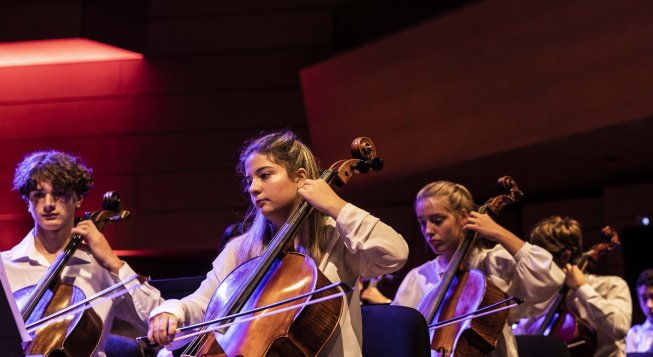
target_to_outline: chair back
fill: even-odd
[[[362,307],[363,343],[363,356],[374,357],[403,357],[430,357],[430,342],[426,320],[417,310],[408,307],[389,305],[367,305]]]

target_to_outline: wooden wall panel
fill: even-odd
[[[164,93],[158,95],[136,96],[119,96],[80,98],[62,101],[46,101],[35,103],[25,103],[0,106],[0,118],[29,118],[29,120],[7,120],[0,122],[0,139],[26,139],[44,136],[59,137],[75,137],[79,135],[111,135],[124,134],[135,135],[171,133],[177,131],[212,131],[225,130],[230,131],[245,127],[252,129],[271,127],[304,125],[305,119],[302,106],[301,92],[296,88],[246,90],[245,91],[182,93],[184,94]]]
[[[313,1],[299,0],[280,0],[272,2],[265,0],[251,0],[235,2],[231,2],[207,0],[196,0],[183,2],[176,0],[155,0],[151,1],[150,14],[153,18],[159,18],[189,16],[206,16],[206,14],[215,14],[251,12],[267,12],[284,10],[287,11],[292,11],[304,9],[330,7],[342,4],[356,2],[349,0],[317,0]]]
[[[4,1],[0,2],[0,41],[18,41],[70,37],[79,37],[81,33],[81,16],[82,0],[62,1],[18,1],[10,2]]]
[[[458,163],[648,116],[653,112],[653,103],[647,98],[653,89],[653,51],[647,40],[653,36],[651,17],[653,3],[646,1],[630,2],[628,6],[608,1],[595,2],[591,7],[585,1],[560,1],[533,3],[514,1],[486,1],[475,3],[460,10],[304,70],[302,76],[309,124],[317,153],[329,159],[335,159],[330,149],[335,145],[343,145],[363,129],[385,149],[387,162],[403,162],[373,177],[379,179],[396,178]],[[433,150],[434,143],[443,143]],[[339,131],[328,130],[335,126]]]
[[[148,44],[146,50],[147,54],[162,55],[169,54],[172,48],[175,54],[185,54],[196,53],[200,48],[203,53],[211,53],[219,51],[230,51],[248,49],[268,49],[302,47],[320,45],[329,45],[332,41],[332,14],[330,9],[309,9],[292,11],[235,13],[223,16],[176,18],[169,20],[156,20],[151,23]]]
[[[135,212],[129,220],[115,225],[107,232],[107,236],[114,249],[121,250],[133,250],[137,252],[143,250],[145,254],[156,254],[157,250],[167,251],[176,250],[180,253],[203,249],[216,251],[224,229],[230,224],[238,221],[239,217],[229,212],[220,212],[200,211],[202,212],[183,213],[177,212],[169,214],[147,214]]]
[[[250,52],[162,59],[137,61],[100,62],[60,65],[0,68],[0,72],[4,85],[0,86],[0,104],[14,104],[42,102],[60,101],[90,97],[169,94],[188,92],[225,91],[243,91],[247,89],[278,88],[298,88],[299,78],[297,69],[315,62],[324,55],[325,51],[322,47],[307,49],[299,49],[279,51]]]

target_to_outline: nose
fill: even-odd
[[[258,180],[257,179],[253,179],[249,185],[248,190],[249,193],[253,195],[260,193],[260,184]]]
[[[46,210],[50,210],[54,208],[55,206],[56,201],[53,195],[49,193],[46,193],[44,199],[44,207]]]
[[[435,224],[429,221],[426,221],[425,225],[423,230],[425,235],[431,236],[435,234]]]
[[[647,300],[647,304],[649,308],[649,309],[653,310],[653,296],[652,298],[648,298]]]

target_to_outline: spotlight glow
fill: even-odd
[[[108,61],[131,60],[143,59],[143,55],[139,53],[123,49],[91,40],[82,38],[68,38],[64,39],[41,40],[0,43],[0,67],[7,67],[57,64]]]

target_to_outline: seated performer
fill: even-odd
[[[404,265],[408,254],[408,246],[400,235],[373,215],[341,199],[324,180],[319,179],[319,169],[313,154],[292,132],[284,131],[260,136],[247,142],[240,154],[239,174],[243,177],[244,187],[251,200],[250,215],[251,223],[246,225],[244,234],[231,240],[213,263],[213,268],[196,292],[180,300],[169,300],[151,313],[149,335],[150,340],[162,345],[172,341],[177,327],[197,323],[203,321],[209,301],[218,287],[234,269],[247,260],[262,255],[273,234],[282,227],[302,198],[315,208],[305,220],[290,244],[294,250],[311,257],[320,271],[332,282],[342,282],[353,287],[361,276],[367,278],[396,271]],[[320,354],[335,356],[361,356],[362,337],[359,292],[356,288],[353,294],[348,294],[341,316],[334,331]]]
[[[648,352],[653,353],[653,269],[647,269],[641,273],[637,281],[636,287],[640,306],[646,318],[644,323],[632,326],[628,332],[626,339],[626,352]]]
[[[62,272],[61,280],[81,289],[87,298],[135,274],[129,265],[116,256],[105,237],[90,220],[81,221],[75,227],[75,210],[81,206],[83,199],[93,184],[91,172],[77,157],[58,151],[44,151],[31,153],[17,166],[14,181],[14,189],[20,192],[26,203],[34,222],[34,227],[19,244],[8,251],[2,252],[2,258],[11,288],[14,293],[26,287],[37,284],[53,262],[66,246],[73,234],[80,234],[85,241],[75,252]],[[159,291],[145,282],[127,294],[96,305],[92,308],[103,322],[102,335],[93,355],[104,356],[104,349],[115,315],[144,329],[150,310],[162,302]]]
[[[466,231],[474,231],[485,239],[499,243],[491,249],[478,246],[474,248],[469,262],[471,267],[478,269],[500,289],[508,295],[524,299],[524,303],[510,310],[508,317],[509,323],[522,317],[535,315],[541,312],[537,304],[546,300],[555,294],[563,283],[564,273],[553,263],[551,254],[540,247],[524,242],[512,233],[494,222],[488,215],[475,212],[475,206],[470,192],[462,185],[445,181],[438,181],[427,184],[417,194],[415,202],[416,215],[422,234],[437,257],[433,260],[411,270],[400,285],[392,304],[413,307],[417,307],[424,296],[429,290],[438,285]],[[507,323],[503,328],[495,350],[492,354],[500,356],[517,356],[517,345],[511,329]]]
[[[530,234],[530,243],[543,247],[553,254],[555,263],[562,268],[566,275],[565,283],[569,289],[566,303],[573,313],[596,331],[596,340],[597,344],[594,356],[625,356],[625,338],[631,323],[631,315],[632,309],[630,293],[627,284],[622,278],[615,276],[599,276],[591,274],[584,274],[577,266],[572,264],[582,255],[582,234],[580,222],[568,217],[551,216],[537,223]],[[533,334],[538,327],[536,323],[538,319],[534,317],[521,321],[515,328],[515,334]]]

